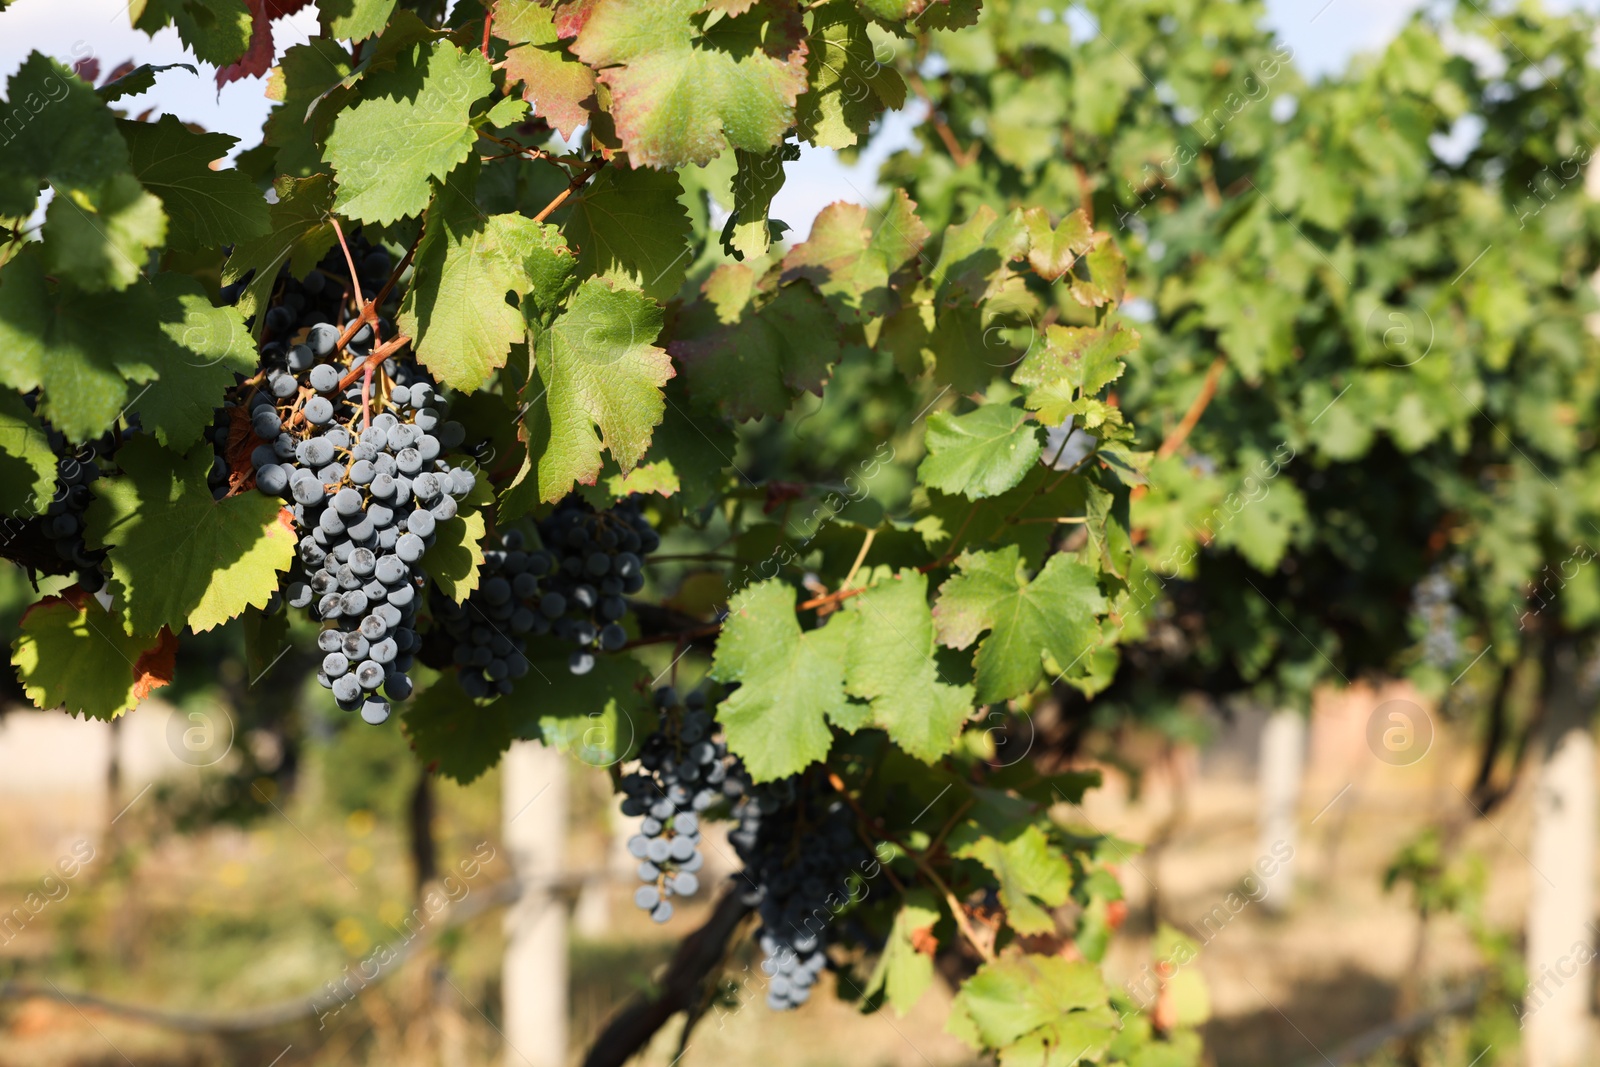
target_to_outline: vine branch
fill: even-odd
[[[583,1067],[619,1067],[649,1043],[656,1033],[678,1012],[692,1010],[701,991],[720,966],[729,944],[735,941],[753,910],[736,885],[730,885],[723,893],[706,922],[682,941],[652,994],[642,992],[612,1016],[584,1058]]]
[[[1157,458],[1164,458],[1174,454],[1183,444],[1196,425],[1216,393],[1222,372],[1227,363],[1225,355],[1218,355],[1209,368],[1198,394],[1183,416],[1178,425],[1157,450]]]
[[[604,157],[600,157],[591,164],[572,176],[566,188],[558,194],[532,219],[536,222],[542,222],[566,201],[574,191],[581,187],[606,164]]]

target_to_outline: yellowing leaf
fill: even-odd
[[[164,626],[206,631],[240,614],[247,606],[264,607],[291,564],[296,538],[279,501],[254,491],[219,501],[213,499],[206,479],[214,458],[211,448],[195,448],[188,457],[180,457],[144,437],[134,437],[120,448],[116,457],[123,475],[99,480],[89,514],[90,544],[106,547],[115,583],[120,587],[130,629],[147,634]]]
[[[571,51],[599,73],[599,80],[609,86],[617,133],[634,164],[661,168],[705,163],[730,147],[761,153],[777,144],[794,121],[796,99],[806,88],[804,25],[798,10],[790,5],[761,0],[742,13],[698,28],[694,17],[705,5],[699,0],[654,0],[646,5],[631,0],[595,0]]]

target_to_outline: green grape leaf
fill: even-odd
[[[161,377],[138,391],[128,404],[128,410],[138,413],[142,429],[176,452],[186,450],[209,429],[223,393],[235,383],[237,375],[248,376],[260,363],[249,331],[236,307],[214,307],[197,279],[167,271],[157,275],[151,285],[156,301],[158,326],[170,344],[150,346],[148,357]]]
[[[665,302],[676,294],[694,257],[693,231],[687,211],[679,201],[683,191],[677,172],[607,166],[582,191],[562,225],[567,241],[576,249],[580,276],[600,278],[625,288],[637,288],[656,301]]]
[[[1099,307],[1121,301],[1126,288],[1127,268],[1123,255],[1107,233],[1096,234],[1094,247],[1080,260],[1080,266],[1087,265],[1087,273],[1077,269],[1070,288],[1071,296],[1085,306]]]
[[[494,104],[485,115],[484,126],[495,128],[517,125],[526,120],[529,112],[529,107],[526,101],[509,97],[504,97]]]
[[[626,475],[611,475],[606,482],[606,488],[613,497],[619,499],[628,495],[638,493],[642,494],[653,493],[668,497],[678,493],[681,487],[678,475],[669,459],[643,463]]]
[[[734,464],[733,456],[737,445],[733,428],[722,419],[700,415],[684,396],[680,378],[671,383],[665,393],[667,408],[663,421],[653,434],[651,451],[646,459],[658,457],[676,472],[685,507],[697,508],[713,495],[721,484],[724,470]]]
[[[117,79],[108,82],[93,90],[106,103],[114,102],[126,96],[142,94],[153,87],[159,74],[175,69],[184,69],[197,77],[199,72],[196,67],[188,63],[177,63],[157,65],[147,63],[139,65]]]
[[[245,54],[252,36],[252,15],[244,0],[131,0],[128,9],[133,27],[153,36],[169,24],[176,26],[179,36],[200,61],[224,68]]]
[[[1118,1021],[1102,976],[1093,964],[1050,956],[1028,954],[989,961],[963,984],[952,1005],[950,1031],[964,1031],[979,1047],[998,1050],[1003,1067],[1065,1067],[1086,1058],[1098,1060],[1116,1034]]]
[[[332,38],[359,41],[377,34],[385,28],[396,6],[396,0],[316,0],[322,24]]]
[[[158,196],[167,216],[166,247],[183,252],[228,245],[264,235],[270,227],[269,206],[252,180],[237,170],[211,170],[209,164],[224,157],[238,139],[223,134],[191,132],[173,116],[167,114],[154,123],[119,121],[118,126],[127,144],[132,170],[147,191]]]
[[[266,95],[277,102],[263,125],[266,143],[275,147],[279,172],[301,178],[324,169],[320,147],[342,105],[354,96],[354,68],[349,53],[333,38],[315,37],[289,48],[269,75]]]
[[[94,597],[75,587],[64,596],[47,596],[27,609],[20,622],[18,636],[12,641],[13,661],[26,696],[40,709],[60,707],[70,714],[109,721],[138,705],[151,690],[171,683],[177,643],[170,632],[164,630],[154,636],[131,635],[122,617],[107,611]]]
[[[900,22],[919,14],[928,6],[929,0],[858,0],[860,7],[875,18],[887,22]]]
[[[1044,344],[1033,346],[1011,375],[1013,381],[1029,390],[1025,406],[1038,412],[1041,422],[1057,426],[1068,417],[1085,413],[1082,399],[1098,395],[1110,382],[1120,377],[1125,367],[1123,359],[1137,349],[1141,335],[1118,321],[1110,327],[1068,327],[1052,324],[1044,331]]]
[[[1228,498],[1238,505],[1237,509],[1229,507],[1225,524],[1216,533],[1216,545],[1235,549],[1263,574],[1273,574],[1296,535],[1308,526],[1311,518],[1304,495],[1292,480],[1284,479],[1270,485],[1257,482],[1253,477],[1242,495]]]
[[[994,874],[999,883],[999,899],[1006,912],[1006,922],[1020,934],[1050,933],[1055,929],[1055,921],[1045,907],[1058,907],[1065,903],[1072,888],[1072,870],[1066,858],[1054,849],[1045,832],[1038,825],[1030,825],[1016,836],[1004,841],[985,833],[969,823],[957,828],[950,836],[950,850],[957,858],[977,860]]]
[[[1018,384],[1033,388],[1062,382],[1083,395],[1095,395],[1111,382],[1120,377],[1126,365],[1120,360],[1138,347],[1140,334],[1118,321],[1110,327],[1070,327],[1051,325],[1045,332],[1044,345],[1035,348],[1019,366],[1013,377]]]
[[[454,172],[442,186],[428,214],[415,262],[414,276],[400,309],[399,328],[413,338],[417,357],[440,382],[468,392],[485,386],[494,372],[505,365],[512,345],[526,338],[527,327],[522,311],[507,299],[507,293],[558,292],[566,287],[576,264],[556,228],[516,214],[484,216],[475,205],[477,166],[473,163]]]
[[[121,292],[87,293],[48,284],[38,253],[32,247],[0,269],[0,344],[8,354],[0,363],[0,382],[22,392],[43,389],[38,411],[71,440],[80,442],[98,436],[134,402],[152,414],[144,428],[188,442],[205,426],[235,370],[253,365],[248,343],[237,333],[238,315],[233,309],[212,309],[196,280],[175,274],[160,274],[156,284],[141,282]],[[164,374],[171,380],[159,389],[153,381]]]
[[[537,461],[541,498],[556,500],[576,483],[593,484],[600,473],[602,448],[609,450],[624,475],[631,471],[648,449],[654,427],[662,421],[665,403],[661,389],[675,373],[666,352],[653,344],[663,325],[663,310],[638,290],[612,290],[604,281],[589,279],[576,291],[568,306],[550,328],[539,331],[535,345],[535,362],[550,426],[548,445]]]
[[[0,363],[0,383],[24,393],[43,388],[38,411],[72,441],[86,441],[107,429],[126,405],[129,383],[149,382],[156,372],[135,354],[122,327],[123,319],[145,293],[143,286],[125,293],[82,294],[71,291],[52,292],[37,246],[31,246],[0,269],[0,343],[7,355]]]
[[[525,99],[566,139],[570,139],[577,128],[591,122],[590,110],[584,103],[594,98],[596,81],[594,71],[571,55],[558,35],[552,9],[534,0],[495,0],[492,33],[512,46],[507,52],[504,63],[509,87],[521,82]]]
[[[270,230],[264,236],[236,244],[224,267],[222,278],[224,285],[236,283],[255,272],[236,305],[242,316],[255,319],[254,333],[259,336],[265,321],[264,313],[281,268],[287,265],[292,276],[303,279],[332,247],[337,238],[331,221],[332,183],[327,175],[314,175],[304,179],[280,178],[274,186],[279,201],[270,207]]]
[[[403,716],[404,727],[423,763],[434,765],[440,774],[466,785],[494,766],[514,740],[539,740],[568,752],[590,766],[607,767],[629,757],[650,731],[649,676],[642,664],[628,656],[600,656],[590,673],[576,677],[568,668],[563,654],[561,659],[533,658],[529,671],[510,694],[482,705],[476,704],[461,690],[453,670],[418,695]]]
[[[404,729],[420,761],[441,775],[464,785],[470,784],[495,765],[513,741],[536,737],[535,726],[514,720],[508,705],[498,700],[480,707],[460,688],[456,673],[452,668],[412,700],[402,717]]]
[[[902,1016],[912,1010],[931,984],[934,976],[933,953],[938,945],[931,930],[941,916],[937,899],[930,890],[918,888],[907,891],[865,991],[869,997],[881,990],[897,1013]]]
[[[936,302],[943,307],[977,308],[983,301],[993,299],[1012,283],[1015,276],[1009,268],[1011,262],[1026,256],[1030,242],[1027,226],[1020,208],[1000,217],[986,204],[979,206],[965,222],[949,228],[943,236],[939,255],[926,280],[935,293]]]
[[[339,181],[335,207],[342,215],[368,222],[386,223],[422,213],[431,198],[433,183],[467,160],[478,135],[472,124],[473,105],[492,90],[492,75],[487,61],[476,51],[464,51],[446,39],[430,44],[415,44],[398,57],[395,69],[369,72],[359,84],[360,102],[338,113],[327,141],[326,157]]]
[[[278,501],[254,491],[219,501],[213,499],[206,479],[214,459],[211,448],[194,449],[188,457],[178,456],[145,437],[134,437],[120,447],[116,458],[123,475],[99,480],[89,512],[89,541],[109,550],[108,557],[133,632],[150,633],[162,626],[204,632],[240,614],[247,606],[264,607],[292,562],[296,537],[287,513]]]
[[[46,261],[52,275],[68,280],[86,293],[126,289],[140,279],[151,250],[166,240],[167,222],[160,200],[146,191],[134,177],[124,174],[115,176],[92,196],[74,191],[59,191],[47,210],[43,232]]]
[[[977,23],[980,13],[982,0],[931,0],[916,19],[916,25],[922,30],[951,30],[969,27]],[[894,2],[894,0],[873,0],[873,2]]]
[[[812,24],[808,40],[807,68],[809,88],[797,101],[796,118],[800,137],[816,146],[837,149],[853,146],[865,138],[873,121],[887,108],[897,110],[904,106],[907,88],[897,69],[878,60],[864,20],[853,0],[831,0],[812,9]]]
[[[425,552],[420,561],[421,568],[447,598],[463,604],[478,587],[484,556],[483,542],[486,532],[485,507],[492,498],[492,491],[486,479],[479,477],[468,495],[462,499],[460,508],[453,518],[437,523],[434,542]]]
[[[1043,660],[1048,655],[1058,671],[1071,671],[1100,640],[1098,617],[1107,609],[1093,570],[1060,554],[1051,555],[1038,575],[1030,581],[1017,544],[991,552],[965,552],[956,562],[958,573],[943,583],[933,612],[940,641],[952,648],[967,648],[983,631],[991,631],[979,646],[974,662],[979,703],[992,703],[1027,694],[1048,679]]]
[[[57,462],[44,428],[19,394],[0,390],[0,511],[12,516],[42,513],[55,492]]]
[[[722,18],[701,29],[695,16],[705,6],[702,0],[662,0],[646,5],[627,0],[595,0],[571,49],[609,87],[616,131],[631,161],[639,166],[678,167],[690,163],[703,165],[730,147],[761,153],[778,144],[794,122],[796,100],[806,87],[804,21],[794,6],[761,0],[737,16]]]
[[[569,668],[566,651],[556,650],[553,655],[532,658],[529,673],[518,681],[513,693],[501,699],[537,723],[537,735],[545,744],[568,753],[586,765],[605,769],[631,757],[655,726],[655,709],[651,694],[651,672],[639,661],[628,655],[597,655],[594,667],[585,675],[574,675]]]
[[[752,584],[733,598],[716,649],[711,676],[722,682],[740,684],[719,706],[718,713],[730,750],[741,758],[755,781],[769,781],[799,772],[812,762],[825,759],[833,741],[828,721],[852,717],[844,688],[844,665],[851,628],[829,626],[803,634],[796,615],[794,589],[776,580]]]
[[[885,730],[896,744],[916,758],[932,763],[954,748],[964,722],[972,712],[973,687],[949,684],[942,678],[934,658],[935,642],[933,621],[927,599],[927,578],[913,569],[907,569],[846,602],[845,617],[828,624],[837,628],[845,619],[853,623],[846,659],[846,690],[852,696],[871,702],[871,724]]]
[[[4,151],[0,153],[0,216],[27,217],[38,200],[40,182],[48,181],[59,190],[97,191],[116,175],[127,172],[127,149],[116,130],[114,114],[85,82],[42,54],[33,51],[9,80],[4,110],[8,118]]]
[[[704,337],[671,342],[668,349],[683,367],[691,395],[703,406],[713,406],[727,419],[740,421],[767,416],[781,417],[801,389],[820,395],[834,363],[842,357],[837,321],[813,288],[804,283],[780,286],[773,298],[754,305],[754,274],[742,264],[725,264],[714,271],[702,288],[710,302],[717,305],[722,324]]]
[[[1024,218],[1030,242],[1028,257],[1029,264],[1040,277],[1053,282],[1071,269],[1077,258],[1094,247],[1094,230],[1086,214],[1081,207],[1069,213],[1058,226],[1051,228],[1049,214],[1041,206],[1025,209]]]
[[[782,144],[763,154],[735,149],[735,173],[731,188],[733,207],[721,233],[721,241],[724,251],[738,261],[765,255],[773,242],[789,229],[787,224],[769,219],[771,203],[785,182],[784,162],[799,160],[799,145]]]
[[[917,469],[919,481],[940,491],[973,499],[999,495],[1017,485],[1040,458],[1042,448],[1037,427],[1027,412],[1009,404],[987,403],[960,417],[946,412],[935,412],[927,418],[926,444],[927,454]]]
[[[249,607],[241,616],[241,628],[243,637],[248,684],[252,686],[261,680],[282,657],[292,643],[290,635],[290,612],[282,610],[269,614]]]
[[[929,234],[916,212],[916,206],[902,189],[895,189],[873,226],[867,225],[868,208],[843,201],[829,205],[817,216],[808,239],[789,250],[783,261],[785,279],[802,277],[812,282],[843,321],[862,322],[891,313],[897,304],[889,285],[919,256]]]
[[[996,375],[1017,362],[1017,352],[1005,337],[1002,326],[986,313],[990,309],[957,307],[939,311],[933,328],[925,344],[935,355],[933,379],[936,383],[949,386],[959,394],[982,392]]]

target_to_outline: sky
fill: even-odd
[[[69,64],[86,56],[97,57],[103,72],[128,59],[159,64],[190,62],[200,70],[198,77],[180,69],[163,74],[152,91],[122,102],[137,111],[147,107],[241,138],[240,149],[259,141],[261,125],[272,103],[264,97],[265,79],[247,79],[216,91],[212,68],[193,59],[170,27],[152,38],[130,28],[127,0],[16,0],[0,17],[0,78],[9,78],[30,51],[40,50]],[[1267,0],[1267,22],[1292,49],[1299,68],[1311,78],[1338,70],[1357,52],[1382,48],[1423,0]],[[803,147],[801,159],[787,168],[787,182],[772,208],[772,216],[789,222],[795,234],[806,234],[815,215],[829,203],[839,200],[867,203],[876,197],[874,175],[883,158],[909,143],[915,115],[890,116],[882,136],[852,165],[842,164],[831,151]],[[311,7],[274,25],[278,53],[316,33],[315,11]]]

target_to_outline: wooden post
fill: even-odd
[[[1281,710],[1268,715],[1260,739],[1258,779],[1260,786],[1259,833],[1258,856],[1280,856],[1286,844],[1298,856],[1298,810],[1305,757],[1306,737],[1306,719],[1299,711]],[[1285,913],[1291,905],[1294,887],[1294,862],[1278,863],[1271,877],[1264,877],[1262,904],[1273,913]]]
[[[1590,727],[1591,698],[1581,690],[1578,650],[1570,640],[1559,640],[1546,658],[1544,691],[1545,707],[1541,732],[1530,856],[1531,893],[1527,920],[1526,963],[1529,986],[1522,1006],[1526,1067],[1576,1067],[1587,1062],[1594,939],[1592,930],[1596,824],[1595,747]]]
[[[509,1067],[564,1067],[566,1060],[568,1016],[567,907],[555,884],[564,870],[568,809],[568,760],[562,753],[535,742],[516,742],[506,754],[502,767],[502,837],[516,876],[525,886],[519,899],[510,907],[506,918],[507,942],[503,964],[504,1063]]]

